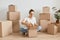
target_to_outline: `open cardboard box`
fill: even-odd
[[[37,29],[29,29],[28,32],[28,37],[37,37]]]
[[[28,37],[36,37],[37,35],[37,26],[33,26],[32,23],[30,27],[28,27]]]

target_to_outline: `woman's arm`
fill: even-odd
[[[24,25],[26,25],[26,23],[24,19],[23,19],[21,23]]]
[[[34,24],[33,28],[34,26],[34,29],[37,29],[38,24]]]
[[[32,24],[27,22],[24,20],[23,19],[21,23],[24,25],[26,25],[26,27],[28,27],[29,29],[34,26]]]

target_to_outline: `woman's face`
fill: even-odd
[[[31,18],[34,14],[33,10],[31,13],[30,11],[30,16]]]

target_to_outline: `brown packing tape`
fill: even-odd
[[[19,32],[20,29],[19,28],[20,24],[19,26],[19,21],[12,21],[13,25],[13,32]]]
[[[12,21],[16,20],[20,20],[20,12],[7,12],[7,19]]]
[[[50,13],[40,13],[39,18],[40,16],[40,20],[50,20]]]

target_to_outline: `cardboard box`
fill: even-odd
[[[60,22],[58,25],[56,22],[56,26],[58,27],[58,32],[60,32]]]
[[[15,5],[9,5],[8,9],[10,13],[11,12],[15,12]]]
[[[40,19],[41,20],[50,20],[50,13],[40,13],[40,17],[39,15]]]
[[[12,26],[13,32],[19,32],[20,28],[19,21],[17,19],[16,21],[12,21],[13,26],[12,24],[13,28]]]
[[[20,20],[20,12],[8,12],[7,15],[7,19],[12,21],[16,20]]]
[[[40,31],[45,32],[47,31],[47,29],[49,22],[48,20],[40,20],[40,26],[42,26],[42,30]]]
[[[53,34],[53,35],[57,33],[58,29],[56,25],[54,24],[49,24],[47,30],[47,31],[49,34]]]
[[[0,21],[0,37],[4,37],[7,36],[12,33],[12,21]]]
[[[31,37],[37,37],[37,30],[35,29],[29,29],[28,32],[28,36]]]
[[[43,13],[50,13],[50,7],[46,6],[44,7],[43,8]]]

